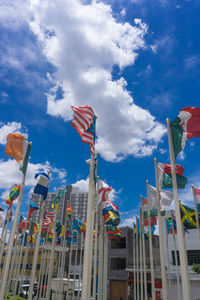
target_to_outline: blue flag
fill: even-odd
[[[36,173],[35,175],[35,179],[37,179],[39,177],[38,183],[36,185],[34,189],[34,193],[38,194],[43,196],[43,200],[45,200],[47,196],[49,184],[49,178],[48,174],[47,174],[43,172],[41,173]]]

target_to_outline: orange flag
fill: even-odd
[[[9,133],[7,137],[7,143],[5,151],[6,155],[13,157],[18,163],[23,160],[28,146],[28,142],[23,135],[16,133]]]

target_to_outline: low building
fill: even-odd
[[[112,240],[109,241],[109,253],[108,276],[108,285],[109,299],[114,300],[119,300],[134,299],[134,269],[136,272],[136,265],[133,269],[133,256],[135,244],[135,239],[133,239],[133,229],[129,227],[123,227],[119,229],[121,229],[122,233],[120,241]],[[153,251],[155,274],[155,282],[157,298],[155,299],[161,299],[161,293],[162,285],[160,273],[160,262],[159,241],[159,237],[155,235],[153,237]],[[148,293],[150,296],[151,292],[150,262],[149,255],[149,241],[145,239],[145,245],[146,257]]]

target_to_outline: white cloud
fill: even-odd
[[[89,178],[85,179],[87,180],[82,179],[71,185],[74,187],[75,187],[79,188],[82,192],[88,192],[89,184]]]
[[[159,40],[155,40],[153,45],[150,46],[151,50],[155,53],[156,53],[161,50],[165,51],[163,52],[171,53],[174,46],[174,39],[168,35],[165,36]]]
[[[8,161],[0,160],[0,189],[4,190],[1,196],[2,200],[3,199],[7,198],[8,195],[10,190],[16,182],[16,184],[21,184],[22,177],[22,173],[19,169],[19,165],[18,164],[15,160],[9,159]],[[38,163],[38,164],[29,163],[28,166],[26,180],[26,186],[31,187],[35,186],[36,182],[35,177],[34,179],[35,173],[36,173],[42,170],[46,171],[49,170],[50,172],[51,180],[56,178],[59,180],[64,184],[66,180],[65,178],[67,174],[65,169],[58,169],[54,167],[52,167],[48,161],[43,164]]]
[[[37,36],[43,48],[43,52],[47,58],[57,69],[56,73],[48,77],[54,85],[47,97],[47,113],[62,118],[68,122],[72,117],[71,105],[80,105],[87,104],[92,106],[98,117],[97,122],[97,141],[96,150],[108,161],[118,161],[129,155],[134,155],[139,157],[151,155],[165,132],[164,126],[157,122],[149,112],[134,104],[133,100],[126,88],[127,84],[123,77],[117,80],[113,80],[112,75],[113,66],[118,65],[121,70],[125,67],[134,64],[139,50],[145,48],[144,36],[147,32],[147,26],[139,19],[134,19],[135,25],[119,22],[113,17],[111,7],[100,2],[94,2],[84,5],[81,1],[75,0],[62,1],[58,0],[51,2],[47,1],[31,0],[31,8],[34,14],[34,19],[30,25],[33,31]],[[60,86],[63,91],[63,98],[57,100],[56,91]]]
[[[200,63],[200,57],[196,56],[198,55],[195,55],[191,56],[185,59],[184,62],[185,69],[188,71],[190,71],[198,68]]]
[[[126,227],[127,226],[133,228],[133,221],[135,224],[136,218],[134,215],[133,217],[124,219],[120,222],[119,227]]]
[[[195,188],[199,188],[200,190],[200,172],[197,173],[192,175],[193,176],[188,176],[188,182],[185,189],[183,190],[179,190],[179,197],[182,203],[189,206],[190,207],[194,207],[193,195],[191,185],[193,184]]]
[[[25,136],[25,138],[28,138],[28,136],[24,129],[22,129],[22,127],[21,123],[13,122],[7,122],[9,123],[2,125],[4,124],[0,123],[0,144],[5,145],[6,143],[6,139],[8,134],[11,133],[19,133]]]

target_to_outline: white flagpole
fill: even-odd
[[[136,238],[135,229],[135,225],[133,222],[133,272],[134,288],[134,299],[136,299]]]
[[[175,210],[177,226],[177,232],[179,248],[180,258],[181,267],[182,279],[183,299],[186,300],[191,299],[191,289],[190,282],[186,252],[185,242],[183,234],[182,226],[181,221],[181,217],[179,203],[177,185],[176,177],[175,162],[174,153],[171,134],[170,121],[169,119],[166,119],[167,126],[168,132],[169,150],[170,154],[171,167],[172,181],[173,185],[174,201]]]
[[[171,209],[171,215],[172,225],[172,229],[173,239],[174,245],[175,261],[176,269],[177,285],[177,292],[178,298],[176,299],[181,300],[180,295],[180,283],[179,276],[178,263],[177,250],[176,243],[175,232],[173,218],[173,214]]]
[[[89,189],[88,195],[87,212],[87,219],[86,224],[87,222],[86,234],[84,251],[83,272],[82,296],[81,300],[88,300],[87,297],[88,297],[89,281],[91,280],[89,272],[90,268],[91,261],[90,252],[92,244],[91,243],[91,230],[93,234],[93,221],[91,217],[92,217],[94,209],[94,167],[95,169],[94,162],[94,155],[91,154],[90,164],[90,168]]]
[[[9,225],[10,215],[11,210],[9,208],[7,215],[7,217],[5,221],[6,222],[6,226],[4,230],[4,234],[2,238],[3,241],[1,241],[1,245],[0,258],[0,264],[2,261],[2,257],[3,253],[6,240],[8,228]],[[3,268],[0,270],[2,270],[1,273],[2,276],[3,272]],[[6,221],[7,219],[7,223]]]
[[[42,225],[43,217],[44,215],[45,201],[42,200],[42,203],[40,213],[39,225],[37,237],[36,241],[34,254],[32,266],[32,270],[31,274],[30,285],[29,291],[28,300],[32,300],[33,291],[34,285],[35,275],[37,262],[39,250],[40,238],[41,237]]]
[[[151,226],[150,217],[150,210],[149,193],[148,184],[148,180],[146,181],[147,187],[147,193],[148,209],[148,217],[149,233],[149,244],[150,258],[151,274],[151,282],[152,292],[151,290],[152,294],[152,299],[155,300],[155,282],[154,271],[153,254],[152,236]]]
[[[81,233],[81,237],[80,252],[80,256],[79,267],[80,265],[79,274],[78,289],[78,300],[80,299],[80,291],[82,287],[81,285],[82,275],[82,269],[83,261],[82,263],[83,252],[82,247],[83,249],[83,233]]]
[[[99,242],[99,264],[98,281],[98,300],[102,300],[103,296],[102,290],[102,286],[103,270],[103,228],[104,226],[102,212],[102,200],[100,203],[100,225]]]
[[[194,185],[192,183],[191,188],[192,186],[193,197],[195,210],[196,218],[197,228],[199,239],[200,241],[200,228],[199,219],[197,207],[197,203],[194,189]]]
[[[74,294],[75,286],[76,286],[78,285],[75,285],[76,279],[76,273],[77,263],[77,259],[78,245],[78,233],[77,231],[76,245],[75,254],[74,269],[73,285],[73,295],[72,300],[74,300]]]
[[[69,255],[68,270],[68,280],[67,285],[67,289],[66,293],[67,292],[66,296],[68,297],[69,293],[69,291],[71,288],[71,283],[70,279],[71,267],[72,256],[73,248],[73,243],[74,231],[72,228],[72,232],[70,246]]]
[[[51,290],[51,285],[53,270],[54,263],[55,247],[57,237],[56,228],[56,224],[58,212],[58,209],[56,209],[55,219],[53,225],[53,235],[51,249],[50,258],[49,267],[48,276],[47,289],[47,293],[46,298],[49,299]]]
[[[13,224],[9,241],[9,244],[7,250],[7,257],[5,263],[5,268],[3,276],[1,288],[0,293],[0,299],[4,299],[4,295],[5,295],[7,281],[11,258],[12,249],[13,247],[15,234],[17,226],[17,223],[19,215],[21,204],[25,182],[27,169],[26,167],[26,171],[23,174],[19,197],[17,202],[17,206],[15,214],[15,217],[13,221]],[[30,142],[29,144],[30,148],[32,146],[32,142]]]
[[[97,253],[98,237],[98,212],[97,207],[98,203],[96,201],[96,212],[95,216],[96,214],[95,225],[95,239],[94,256],[94,262],[93,279],[93,299],[96,300],[96,278],[97,262]]]
[[[144,271],[144,290],[145,300],[149,299],[148,298],[147,291],[147,282],[146,267],[146,255],[145,246],[144,231],[144,223],[143,208],[143,198],[141,195],[141,206],[142,222],[141,220],[142,226],[142,239],[143,251],[143,255]]]
[[[105,227],[104,234],[104,257],[103,270],[104,268],[103,275],[103,300],[107,300],[107,280],[108,264],[108,238],[106,230],[106,229]]]
[[[137,285],[136,283],[137,289],[137,299],[139,299],[139,250],[138,252],[139,248],[138,250],[139,245],[138,240],[138,217],[136,214],[136,266],[137,270],[136,268],[137,272],[136,274],[137,276]]]
[[[168,239],[167,222],[166,224],[167,220],[166,215],[165,217],[165,221],[166,237],[166,244],[167,256],[168,270],[167,274],[168,272],[168,284],[169,298],[171,299],[170,297],[172,296],[171,285],[171,277],[170,262],[169,254]]]
[[[141,206],[139,206],[140,223],[139,236],[140,241],[139,245],[140,253],[140,284],[141,290],[140,288],[141,292],[141,300],[144,300],[143,285],[143,259],[142,250],[143,252],[142,245],[142,231],[143,233],[142,228],[142,217]]]
[[[160,206],[161,197],[160,192],[161,192],[159,187],[158,178],[157,160],[155,157],[154,160],[155,171],[156,187],[157,205],[158,220],[159,228],[159,241],[160,251],[161,269],[162,282],[163,294],[163,300],[168,300],[167,293],[166,276],[165,269],[164,252],[163,233],[163,229],[161,215],[161,204]]]

